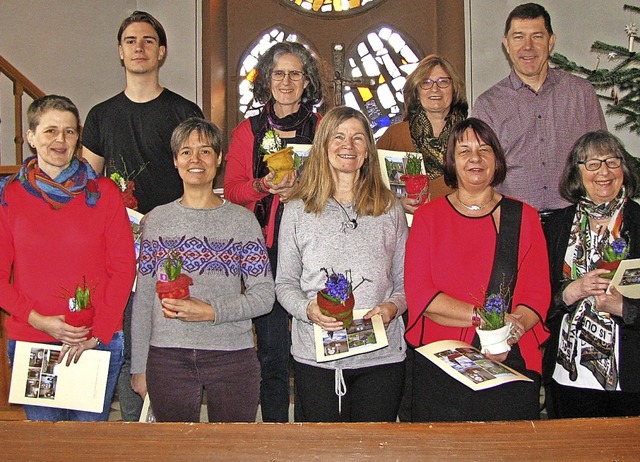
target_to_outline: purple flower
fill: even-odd
[[[611,245],[612,248],[616,254],[616,255],[620,255],[626,250],[627,244],[625,240],[621,238],[618,238],[613,241]]]
[[[344,302],[348,299],[351,292],[350,287],[350,283],[348,279],[343,274],[339,274],[333,273],[327,278],[326,285],[327,293],[331,296]]]
[[[493,313],[497,315],[501,315],[505,308],[504,301],[500,295],[492,294],[487,298],[484,307],[487,313]]]

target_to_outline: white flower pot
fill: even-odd
[[[476,330],[480,340],[481,346],[481,352],[484,354],[488,353],[495,355],[501,354],[510,351],[511,348],[507,341],[511,333],[511,323],[507,323],[502,328],[491,330],[485,330],[478,328]]]

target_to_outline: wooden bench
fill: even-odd
[[[433,461],[456,460],[495,461],[640,461],[640,418],[551,420],[486,423],[395,424],[389,423],[333,424],[231,424],[125,423],[117,422],[95,423],[63,422],[0,422],[0,460],[80,460],[84,461],[121,460],[197,461],[202,460],[241,461],[339,460],[344,461]]]

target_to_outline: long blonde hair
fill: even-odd
[[[341,124],[350,119],[357,119],[365,129],[366,134],[367,156],[360,170],[360,175],[354,186],[354,207],[359,216],[378,216],[389,210],[396,200],[395,195],[384,183],[382,176],[373,134],[368,120],[360,111],[344,106],[332,108],[321,121],[316,132],[313,143],[308,157],[304,164],[304,170],[297,188],[292,195],[290,199],[301,199],[304,203],[306,212],[318,215],[322,213],[328,201],[335,193],[336,187],[328,157],[328,151],[329,143]]]

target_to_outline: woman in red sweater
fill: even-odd
[[[96,175],[89,165],[77,155],[80,144],[80,119],[76,106],[66,97],[50,95],[36,100],[29,106],[27,140],[36,155],[25,160],[19,172],[0,181],[0,304],[10,315],[6,322],[10,360],[14,357],[16,341],[22,341],[52,344],[51,357],[59,355],[58,361],[72,368],[86,350],[99,349],[111,352],[107,386],[102,412],[89,412],[32,405],[24,406],[29,420],[107,420],[110,404],[123,357],[122,316],[135,276],[135,257],[132,231],[118,188],[111,180]],[[91,302],[87,311],[75,311],[79,304],[75,294],[78,287],[89,290]],[[90,315],[78,324],[71,319],[81,313]]]

